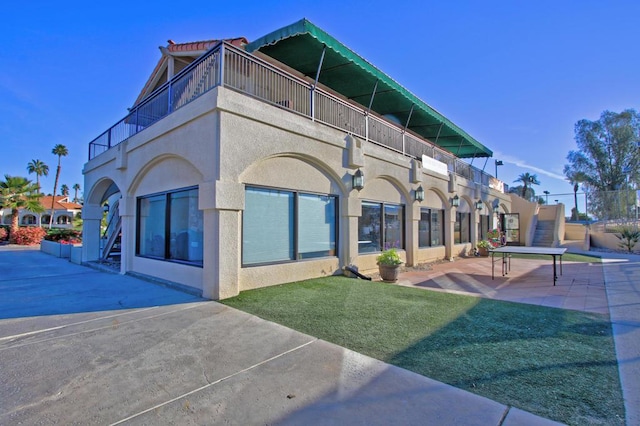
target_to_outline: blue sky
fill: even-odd
[[[333,1],[219,2],[194,0],[180,4],[166,1],[144,2],[113,0],[102,6],[95,2],[61,2],[35,1],[11,2],[3,7],[4,22],[0,29],[0,147],[0,174],[27,176],[26,165],[31,159],[40,159],[50,166],[50,175],[42,182],[44,192],[52,192],[57,158],[50,152],[55,144],[66,144],[71,154],[63,159],[61,183],[83,185],[82,171],[90,141],[124,116],[160,57],[158,46],[166,46],[168,38],[178,42],[243,36],[250,40],[306,17],[400,83],[495,152],[486,164],[486,171],[495,174],[494,159],[503,160],[497,176],[510,185],[523,172],[536,173],[541,183],[536,192],[569,193],[573,189],[561,176],[567,153],[576,148],[573,130],[576,121],[585,118],[596,121],[603,110],[619,111],[629,108],[640,109],[640,24],[640,1],[457,1],[337,2]],[[473,163],[482,168],[484,159]]]

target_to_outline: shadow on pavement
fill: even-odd
[[[64,259],[60,259],[37,251],[9,250],[5,248],[0,254],[0,319],[69,314],[150,307],[204,301],[202,298],[167,287],[127,276],[102,272],[83,266],[73,264]]]

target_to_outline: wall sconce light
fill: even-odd
[[[359,168],[352,177],[352,185],[353,189],[355,189],[359,191],[363,189],[364,187],[364,177],[363,173]]]
[[[460,203],[460,199],[458,195],[456,195],[451,199],[451,203],[452,207],[459,207]]]
[[[424,201],[425,197],[425,192],[422,186],[419,186],[415,191],[415,200],[419,202],[420,202]]]
[[[110,212],[109,211],[109,204],[107,203],[106,202],[103,206],[103,211],[106,213]]]
[[[476,209],[478,210],[482,210],[483,208],[483,202],[480,200],[478,200],[475,204]]]

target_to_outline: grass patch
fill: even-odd
[[[624,410],[610,323],[607,316],[531,305],[512,303],[403,287],[379,282],[369,282],[339,277],[328,277],[243,292],[235,298],[225,299],[222,303],[378,359],[512,406],[549,418],[570,424],[624,424]]]

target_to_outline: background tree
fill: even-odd
[[[535,174],[530,174],[529,172],[520,174],[518,178],[513,182],[522,182],[523,185],[516,187],[520,189],[520,195],[521,197],[530,201],[535,199],[535,192],[531,186],[532,185],[539,185],[540,182]]]
[[[57,189],[58,182],[61,169],[61,156],[68,156],[68,150],[65,145],[60,144],[56,144],[52,150],[53,154],[58,156],[58,162],[54,184],[53,196],[51,206],[51,212],[49,225],[49,229],[51,229],[53,222],[55,203],[55,196]]]
[[[511,193],[515,194],[521,197],[524,198],[529,201],[535,201],[537,199],[535,191],[533,188],[529,187],[525,189],[523,185],[519,185],[515,186],[509,186],[509,188],[508,192]],[[524,197],[523,197],[523,193],[524,193]]]
[[[61,191],[61,195],[64,196],[68,196],[69,194],[69,188],[66,184],[62,184],[60,189]]]
[[[49,171],[49,167],[45,163],[37,159],[30,161],[27,166],[27,170],[29,174],[36,173],[36,181],[38,189],[38,193],[41,193],[40,176],[48,176]]]
[[[13,177],[5,174],[5,180],[0,182],[0,208],[10,209],[12,217],[11,226],[11,233],[10,242],[13,242],[16,232],[19,228],[19,210],[23,208],[35,213],[39,213],[45,211],[39,201],[40,195],[38,185],[23,177]]]
[[[79,201],[78,196],[78,192],[81,188],[80,184],[76,183],[72,187],[75,192],[74,193],[74,197],[73,202],[78,203]]]
[[[640,141],[640,115],[634,109],[628,109],[619,113],[608,111],[603,112],[598,120],[592,121],[584,119],[577,122],[574,129],[576,142],[578,150],[570,151],[567,157],[568,163],[564,168],[564,175],[575,185],[577,177],[589,190],[588,197],[589,203],[593,210],[600,218],[611,217],[616,214],[613,210],[614,203],[610,192],[625,189],[636,188],[640,180],[640,151],[638,145]],[[629,202],[625,199],[624,204]]]

